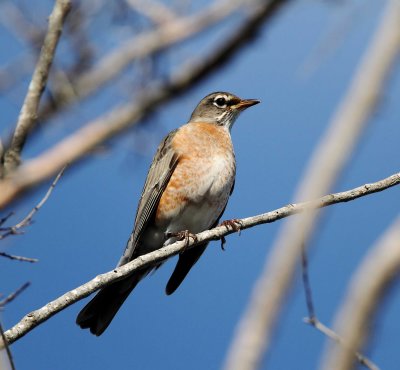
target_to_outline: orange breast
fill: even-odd
[[[157,224],[161,224],[178,215],[189,202],[202,202],[207,201],[205,190],[208,185],[207,181],[210,181],[210,172],[215,170],[215,161],[221,160],[231,167],[231,171],[226,171],[225,179],[219,179],[223,184],[234,180],[227,177],[234,177],[235,167],[235,162],[232,144],[229,131],[222,127],[207,123],[190,123],[182,126],[176,134],[172,142],[172,146],[179,156],[179,162],[159,202],[155,220]],[[225,175],[221,172],[221,176]]]

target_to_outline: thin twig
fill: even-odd
[[[63,175],[65,171],[67,166],[64,166],[58,174],[47,191],[45,195],[41,200],[30,212],[24,219],[14,226],[12,228],[17,230],[30,224],[33,217],[41,208],[43,206],[50,196],[58,182]]]
[[[308,268],[308,260],[305,249],[303,244],[302,251],[302,279],[305,292],[306,303],[309,319],[310,320],[314,320],[315,316],[316,318],[315,312],[315,308],[313,302],[311,284],[310,284]]]
[[[310,325],[341,346],[348,347],[341,337],[334,331],[325,325],[321,322],[320,322],[318,318],[314,316],[313,318],[304,318],[304,322]],[[369,359],[359,352],[355,350],[354,355],[359,363],[367,368],[371,370],[379,370],[380,368],[374,363]]]
[[[9,347],[9,344],[6,339],[1,322],[0,325],[0,334],[2,341],[2,347],[5,348],[7,355],[10,367],[11,367],[11,370],[15,370],[15,367],[11,351]]]
[[[353,369],[354,352],[359,350],[366,342],[371,324],[378,308],[389,285],[398,279],[400,270],[400,217],[398,217],[370,250],[363,260],[351,279],[345,298],[337,313],[334,325],[334,329],[347,345],[339,346],[329,342],[320,369],[329,370],[348,370]]]
[[[40,99],[46,85],[49,73],[54,57],[55,52],[61,33],[64,21],[71,7],[70,0],[57,0],[49,19],[49,25],[37,64],[30,83],[29,88],[19,115],[14,134],[12,139],[10,148],[5,152],[4,159],[4,171],[3,175],[7,174],[19,165],[21,152],[29,133],[36,122]]]
[[[30,282],[26,282],[14,292],[8,295],[7,297],[0,301],[0,309],[1,309],[9,303],[11,302],[26,289],[30,286]]]
[[[14,212],[9,212],[9,214],[8,214],[2,218],[0,220],[0,227],[12,216],[14,215]]]
[[[0,256],[3,257],[13,260],[24,262],[34,263],[38,262],[38,259],[34,258],[31,258],[22,256],[12,255],[4,252],[0,252]]]
[[[21,234],[20,228],[21,229],[31,224],[32,218],[41,208],[46,202],[60,179],[64,173],[67,166],[64,166],[58,174],[47,191],[45,195],[35,207],[30,211],[28,215],[17,224],[13,226],[0,228],[1,233],[0,236],[0,240],[1,240],[11,235]],[[12,259],[25,260],[31,262],[35,262],[38,261],[33,259],[27,258],[29,259],[20,259],[25,257],[12,256],[11,255]],[[0,220],[0,226],[13,214],[11,213]]]
[[[308,317],[303,321],[312,326],[321,332],[326,336],[335,341],[341,345],[346,345],[340,337],[333,330],[329,328],[319,321],[319,319],[317,318],[312,296],[312,291],[309,277],[308,260],[304,246],[303,245],[302,252],[302,277],[306,300],[307,309],[308,313]],[[365,356],[355,350],[354,355],[357,359],[359,363],[371,370],[379,370],[376,364],[375,364]]]
[[[90,281],[68,292],[39,309],[28,314],[18,323],[13,327],[5,332],[6,339],[11,343],[22,337],[39,325],[67,307],[84,298],[101,288],[125,277],[136,271],[149,266],[153,266],[166,259],[180,253],[183,249],[187,250],[200,243],[213,240],[219,240],[224,236],[237,232],[237,229],[227,224],[197,234],[195,239],[189,238],[189,241],[179,241],[155,251],[139,257],[125,265],[117,268],[109,272],[99,275]],[[270,223],[301,212],[308,211],[338,203],[346,202],[377,192],[382,191],[390,187],[400,184],[400,172],[387,178],[372,184],[367,184],[344,192],[328,195],[315,200],[295,204],[291,204],[273,211],[255,216],[237,220],[241,225],[242,230],[262,224]]]

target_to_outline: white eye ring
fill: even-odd
[[[219,95],[215,97],[213,103],[216,107],[221,108],[226,108],[227,106],[227,97],[223,95]]]

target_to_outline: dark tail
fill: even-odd
[[[100,290],[97,294],[80,312],[77,317],[76,322],[82,329],[89,329],[92,334],[99,336],[105,331],[124,302],[133,289],[134,289],[143,276],[143,274],[136,276],[130,276],[126,278]]]
[[[179,255],[179,259],[175,268],[167,284],[166,289],[166,294],[171,295],[180,285],[193,266],[198,260],[207,247],[208,243],[200,244],[189,250],[185,251]]]

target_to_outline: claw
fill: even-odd
[[[178,240],[176,241],[181,241],[185,240],[185,244],[184,249],[180,252],[181,254],[184,253],[184,252],[188,246],[190,241],[189,239],[192,238],[194,242],[197,242],[197,237],[195,234],[191,233],[187,230],[183,230],[185,231],[173,232],[166,232],[165,234],[165,238],[168,239],[172,237],[176,238]]]
[[[226,220],[222,222],[219,226],[225,226],[228,231],[231,227],[233,231],[238,232],[240,237],[240,233],[243,226],[243,222],[239,219],[232,219],[230,220]]]
[[[239,237],[240,235],[242,226],[243,228],[243,223],[241,220],[237,219],[232,219],[230,220],[226,220],[222,222],[221,223],[219,226],[224,226],[229,230],[231,229],[236,232],[239,232]],[[221,242],[221,248],[224,252],[225,250],[226,238],[223,236],[220,238]]]
[[[223,235],[220,240],[221,242],[221,248],[224,252],[225,250],[226,239]]]

